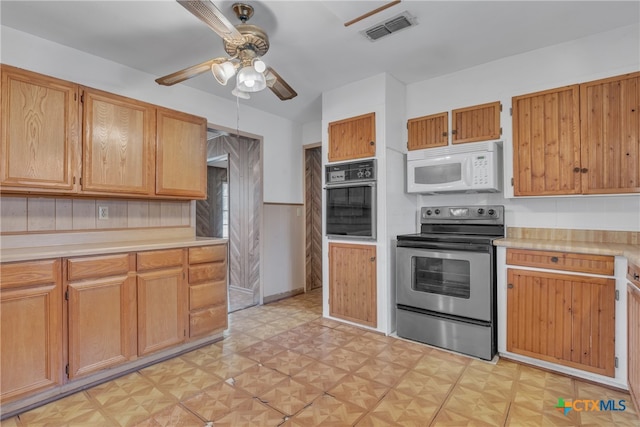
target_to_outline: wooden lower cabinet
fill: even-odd
[[[141,356],[182,343],[186,338],[185,315],[185,276],[183,264],[185,249],[173,249],[138,253],[137,258],[137,287],[138,355]]]
[[[218,245],[205,247],[189,248],[189,337],[191,338],[222,330],[227,329],[227,245]]]
[[[0,379],[0,403],[13,400],[57,386],[62,383],[63,361],[63,345],[61,260],[57,259],[3,264],[0,286]]]
[[[336,317],[373,327],[377,326],[376,250],[376,245],[365,245],[342,243],[329,243],[329,303],[330,315]]]
[[[114,255],[66,259],[66,266],[68,305],[68,334],[69,362],[68,375],[70,379],[85,375],[135,359],[136,355],[136,298],[134,254],[118,254]]]
[[[514,269],[508,268],[507,273],[507,351],[611,377],[615,375],[615,279],[609,278],[550,273],[539,271]]]
[[[633,264],[629,264],[627,277],[630,282],[627,289],[628,326],[628,382],[630,393],[636,408],[640,408],[640,267]]]

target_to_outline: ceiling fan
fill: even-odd
[[[285,80],[272,68],[266,66],[261,57],[266,54],[270,46],[267,34],[260,27],[247,23],[254,11],[252,6],[242,3],[236,3],[231,7],[242,24],[233,26],[217,7],[209,0],[176,0],[184,7],[207,25],[223,39],[224,48],[229,57],[218,57],[156,79],[157,84],[169,86],[186,80],[208,71],[212,72],[215,78],[220,84],[225,85],[236,73],[236,87],[231,92],[238,97],[248,99],[251,92],[257,92],[267,87],[282,100],[289,100],[298,95]]]

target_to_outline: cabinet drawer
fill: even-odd
[[[190,323],[189,336],[192,337],[216,331],[227,329],[227,309],[226,304],[222,306],[218,306],[202,310],[189,314]]]
[[[59,277],[59,269],[60,263],[58,259],[35,261],[26,262],[6,263],[1,265],[1,275],[0,288],[4,289],[14,287],[28,286],[55,282]]]
[[[614,275],[614,257],[610,256],[583,254],[562,252],[516,249],[507,249],[507,264],[532,267],[596,274],[607,275]]]
[[[127,274],[129,270],[129,254],[120,254],[116,255],[102,256],[97,257],[81,258],[67,259],[67,277],[69,281],[79,280],[89,278],[100,278],[108,276]]]
[[[226,278],[227,263],[210,263],[206,264],[191,266],[189,268],[189,283],[192,284],[205,281],[224,281]]]
[[[226,260],[227,246],[223,244],[213,246],[189,248],[189,264],[195,264],[211,262],[224,261]]]
[[[189,288],[189,307],[190,311],[201,309],[205,307],[216,305],[222,305],[226,304],[227,298],[227,294],[226,281],[219,281],[217,282],[207,282],[195,285],[191,285]]]
[[[137,270],[141,271],[178,266],[182,266],[183,262],[183,249],[174,249],[170,250],[166,250],[142,252],[137,254]]]
[[[640,266],[634,264],[630,262],[628,264],[627,277],[629,281],[633,283],[637,286],[640,287]]]

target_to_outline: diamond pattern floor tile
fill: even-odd
[[[234,386],[243,390],[255,397],[257,397],[269,390],[277,386],[289,377],[273,369],[260,365],[255,365],[233,378],[233,384]]]
[[[367,379],[376,381],[388,386],[392,386],[396,384],[404,374],[409,371],[406,367],[374,358],[366,361],[359,369],[355,371],[356,374]]]
[[[353,403],[364,409],[368,410],[373,408],[388,391],[389,387],[374,381],[369,380],[355,375],[349,375],[326,393],[343,401]]]
[[[179,400],[183,399],[198,393],[203,389],[221,380],[218,376],[208,373],[196,367],[187,361],[178,357],[143,369],[139,371],[141,375],[152,381],[158,388],[174,396]]]
[[[253,399],[251,395],[244,391],[232,386],[225,382],[221,382],[209,387],[197,395],[183,401],[183,405],[188,409],[201,418],[208,421],[213,421],[221,418],[231,412],[235,408],[249,400]]]
[[[290,416],[297,413],[310,404],[322,394],[322,390],[309,384],[299,382],[291,378],[287,378],[286,380],[278,384],[277,386],[266,393],[260,395],[259,399],[264,403],[284,414]]]
[[[333,397],[325,394],[319,397],[311,404],[291,419],[291,425],[309,427],[307,426],[341,427],[354,425],[357,420],[364,415],[365,410],[353,404],[340,401]]]
[[[313,385],[324,391],[327,391],[347,376],[348,372],[344,370],[318,362],[313,362],[305,367],[305,369],[292,376],[294,380]]]
[[[257,343],[244,349],[239,351],[238,354],[250,359],[254,360],[257,362],[262,363],[272,358],[276,355],[285,351],[287,347],[283,347],[274,343],[270,341],[261,341]]]
[[[190,412],[186,410],[180,405],[175,405],[164,410],[135,425],[135,427],[191,427],[204,425],[203,421]]]
[[[2,422],[3,427],[12,425],[29,426],[75,425],[76,426],[85,425],[108,426],[114,423],[99,410],[99,405],[93,401],[84,393],[77,393],[72,395],[24,413],[19,416],[20,420],[14,419],[15,425],[10,421],[6,424]]]
[[[293,351],[287,350],[277,354],[274,356],[266,360],[263,364],[266,366],[276,370],[286,375],[293,375],[303,370],[307,366],[314,362],[315,360],[309,357]]]
[[[229,413],[215,422],[215,427],[243,427],[247,426],[256,427],[274,427],[278,426],[284,422],[285,416],[281,413],[275,410],[255,399],[251,399],[234,408],[233,412]]]
[[[394,390],[390,390],[376,407],[369,413],[377,419],[388,422],[392,425],[409,425],[422,426],[429,425],[429,422],[439,409],[441,402],[438,400],[430,400],[428,395],[424,397],[413,396]]]

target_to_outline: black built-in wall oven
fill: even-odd
[[[421,208],[421,233],[397,236],[396,272],[397,332],[398,336],[445,348],[489,360],[495,355],[497,347],[496,322],[496,252],[492,240],[504,236],[504,206],[440,206]]]
[[[326,215],[325,231],[327,236],[331,238],[345,238],[363,240],[376,240],[376,159],[369,159],[354,162],[326,165],[325,170],[326,195],[325,199]]]

